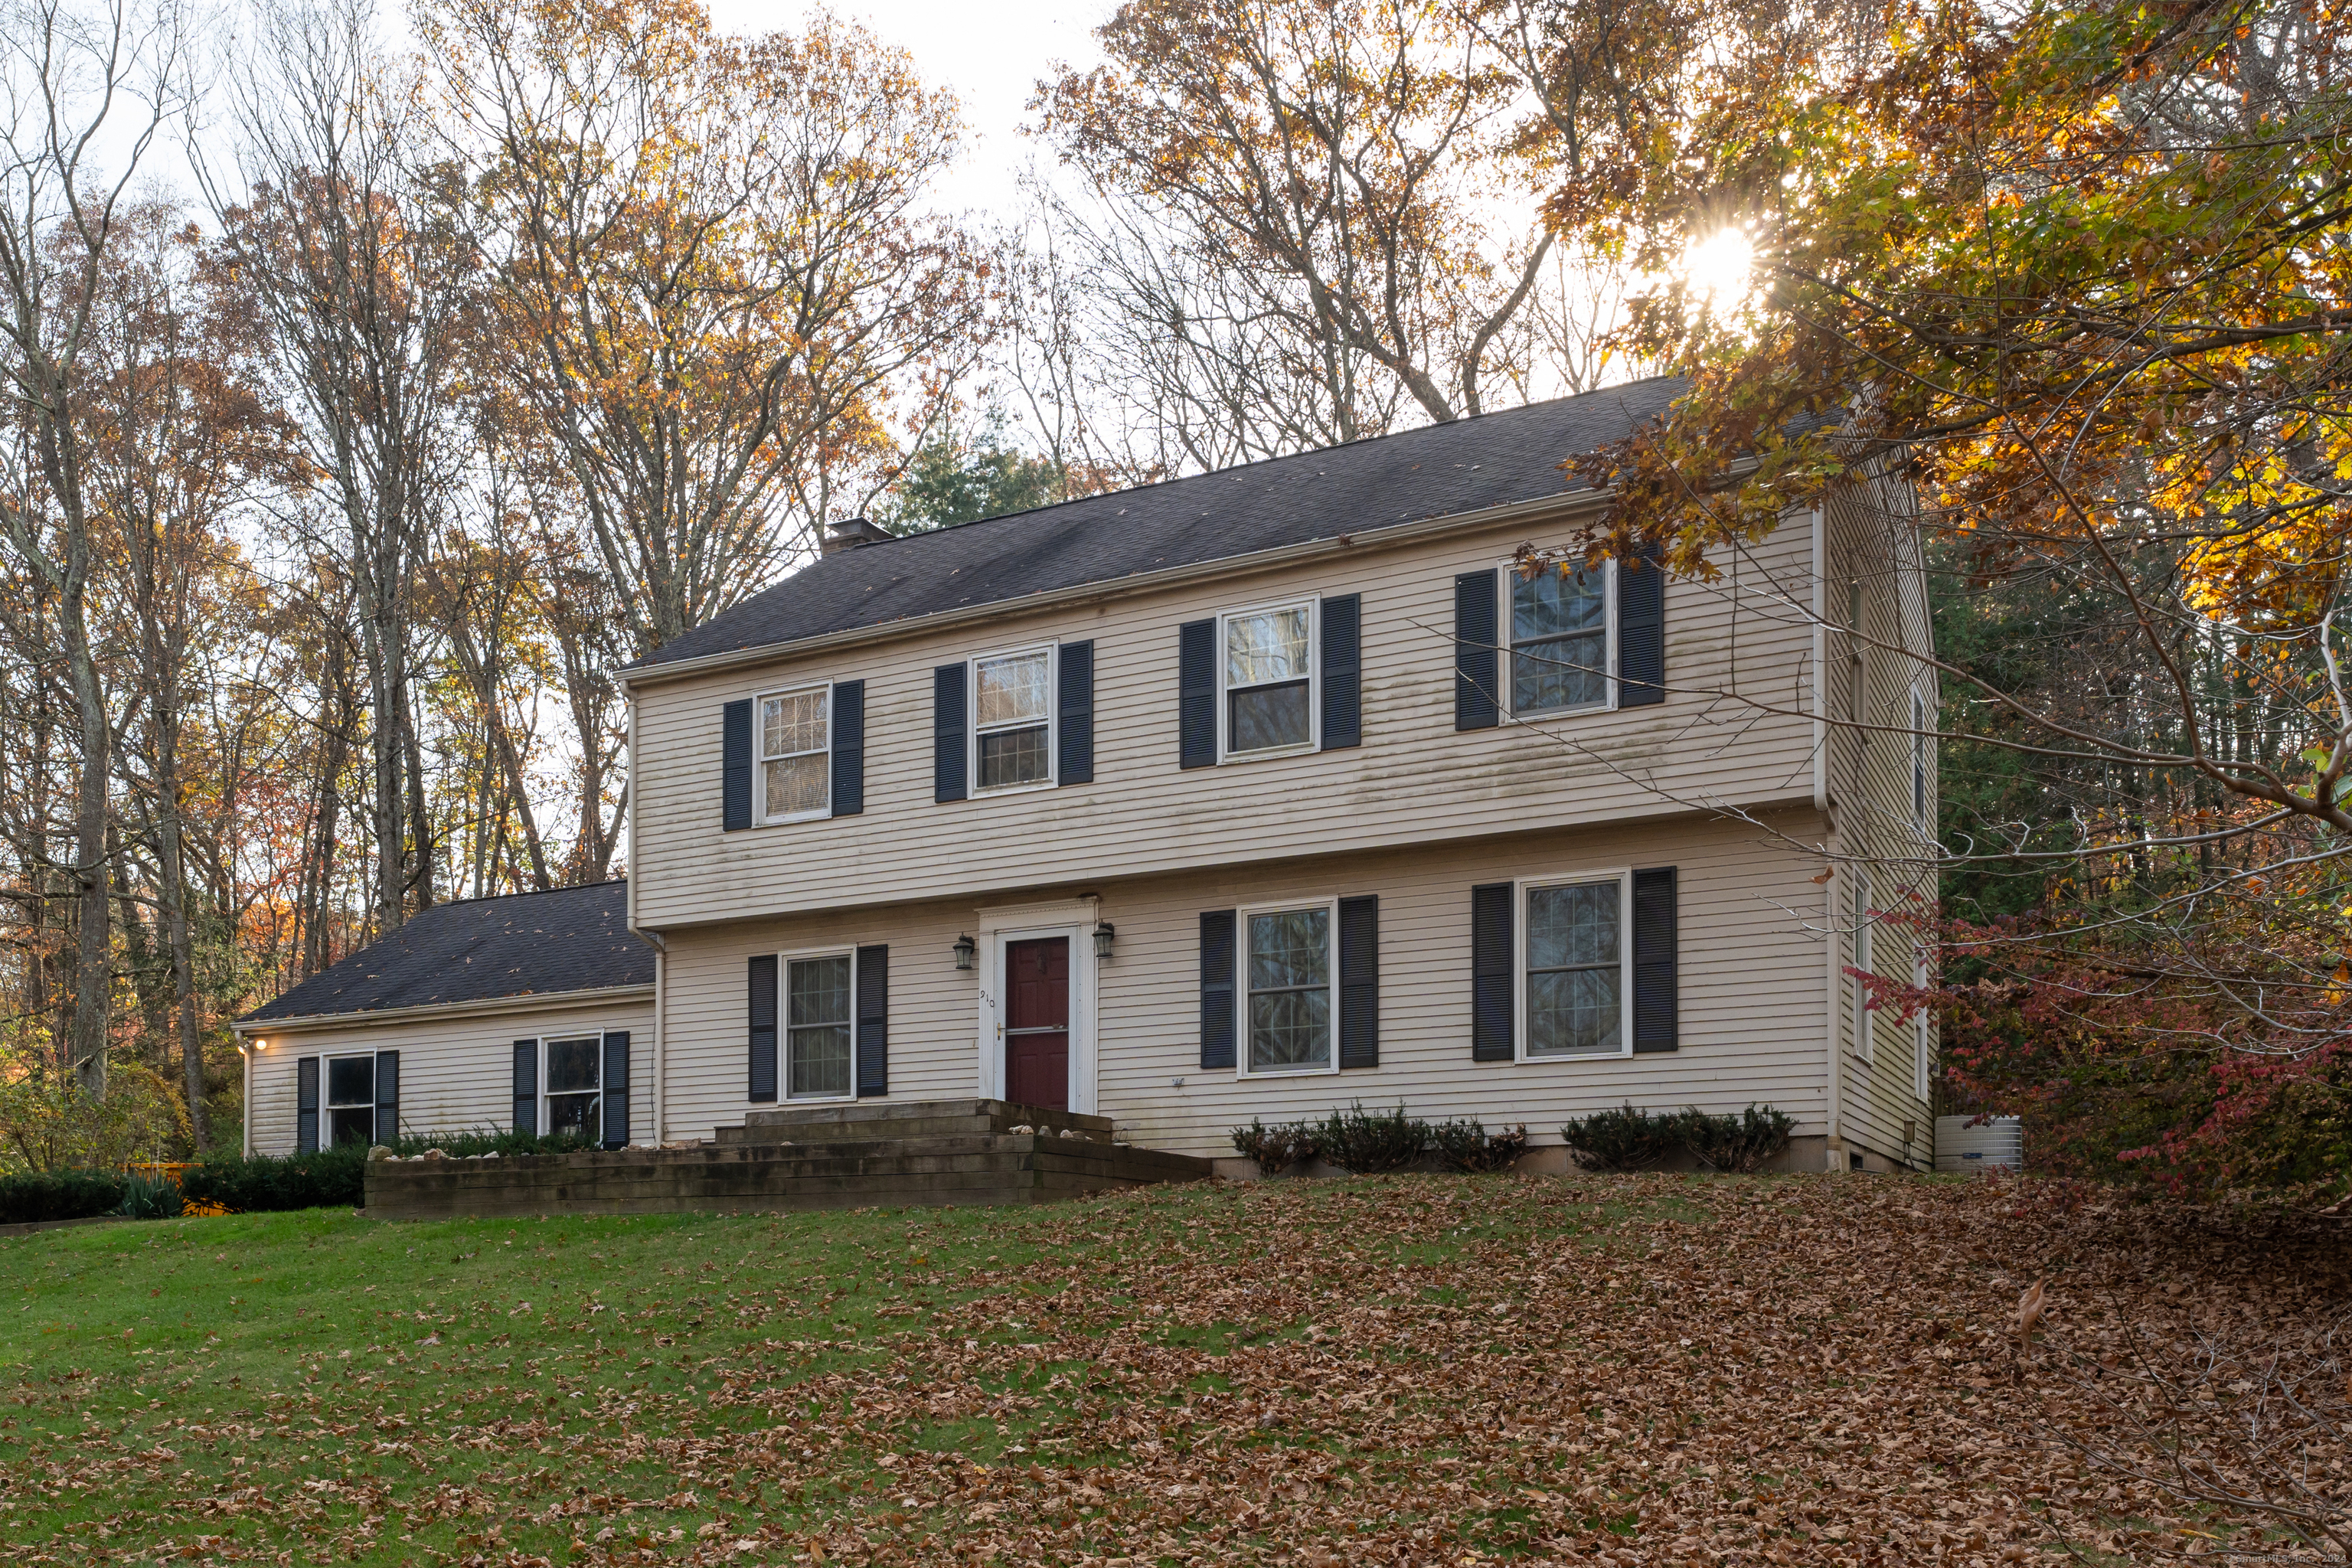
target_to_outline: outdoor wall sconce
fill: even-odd
[[[968,934],[961,934],[952,946],[955,967],[960,972],[971,972],[975,967],[977,948],[973,939]]]
[[[1108,922],[1098,922],[1092,931],[1095,953],[1100,959],[1108,959],[1112,955],[1115,934],[1115,926]]]

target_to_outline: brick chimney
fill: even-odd
[[[889,540],[897,536],[886,529],[861,516],[838,521],[829,525],[821,542],[821,555],[830,556],[839,552]]]

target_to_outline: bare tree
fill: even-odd
[[[413,97],[403,93],[375,40],[372,0],[333,0],[328,5],[257,10],[242,68],[229,74],[228,115],[243,144],[235,176],[198,157],[197,169],[219,223],[222,254],[272,327],[283,390],[311,465],[332,498],[333,547],[347,570],[368,682],[374,918],[380,931],[396,929],[410,903],[431,904],[435,858],[421,799],[421,742],[412,721],[416,658],[415,596],[435,492],[442,481],[449,373],[467,261],[455,225],[425,197],[406,157],[417,140]]]
[[[494,316],[483,342],[559,450],[636,651],[650,651],[743,596],[812,538],[853,476],[896,462],[893,420],[921,429],[948,400],[984,328],[988,266],[954,223],[925,215],[926,189],[955,156],[958,131],[951,100],[923,86],[906,58],[856,28],[820,17],[802,37],[722,38],[698,10],[665,0],[613,7],[453,0],[425,18],[457,127],[453,155],[474,172],[483,246],[495,269]]]
[[[59,0],[13,0],[0,10],[0,393],[7,401],[8,438],[0,442],[0,533],[47,593],[72,697],[79,752],[72,869],[79,900],[74,1008],[66,1059],[93,1098],[104,1093],[111,985],[108,789],[113,727],[89,624],[95,541],[83,440],[89,349],[100,279],[120,233],[131,184],[156,136],[184,103],[184,14],[170,0],[135,6],[128,0],[78,9]],[[117,153],[110,172],[100,163],[101,146]]]

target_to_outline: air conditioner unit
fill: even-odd
[[[1996,1117],[1982,1121],[1968,1115],[1937,1117],[1935,1126],[1935,1168],[1939,1172],[1966,1172],[1995,1167],[2021,1171],[2023,1163],[2023,1138],[2021,1119],[2015,1117]]]

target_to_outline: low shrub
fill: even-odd
[[[1771,1107],[1751,1105],[1740,1115],[1712,1115],[1693,1107],[1678,1111],[1651,1112],[1628,1105],[1570,1121],[1561,1131],[1580,1163],[1593,1170],[1634,1171],[1653,1168],[1685,1150],[1711,1169],[1752,1173],[1788,1147],[1795,1119]]]
[[[24,1173],[0,1178],[0,1223],[17,1224],[87,1218],[116,1212],[124,1201],[125,1178],[114,1173],[72,1170]]]
[[[129,1219],[160,1219],[179,1217],[183,1211],[184,1202],[180,1190],[169,1177],[133,1174],[123,1180],[121,1202],[113,1212]]]
[[[1610,1171],[1636,1171],[1651,1168],[1669,1158],[1685,1145],[1681,1113],[1656,1113],[1636,1109],[1629,1103],[1617,1110],[1605,1110],[1570,1121],[1562,1127],[1562,1135],[1580,1164],[1589,1169]]]
[[[1318,1151],[1326,1161],[1359,1175],[1398,1170],[1417,1161],[1430,1146],[1431,1130],[1426,1121],[1406,1116],[1402,1104],[1389,1111],[1367,1111],[1359,1101],[1348,1112],[1334,1110],[1317,1131]]]
[[[1773,1107],[1750,1105],[1740,1116],[1711,1116],[1692,1108],[1684,1113],[1686,1144],[1702,1163],[1713,1169],[1750,1174],[1788,1148],[1796,1120]]]
[[[1234,1129],[1232,1135],[1236,1151],[1255,1161],[1263,1175],[1276,1176],[1295,1164],[1305,1164],[1318,1153],[1318,1129],[1312,1124],[1301,1121],[1267,1126],[1255,1118],[1248,1128]]]
[[[1473,1174],[1508,1169],[1528,1147],[1528,1135],[1523,1123],[1489,1134],[1475,1118],[1446,1121],[1433,1125],[1429,1131],[1429,1148],[1450,1168]]]
[[[181,1172],[179,1192],[192,1205],[215,1205],[235,1212],[272,1212],[326,1206],[359,1206],[364,1203],[364,1171],[369,1147],[354,1143],[297,1155],[215,1158]],[[454,1158],[496,1153],[505,1157],[575,1152],[594,1146],[578,1137],[538,1136],[510,1131],[478,1131],[441,1136],[404,1138],[392,1147],[404,1157],[438,1149]]]

